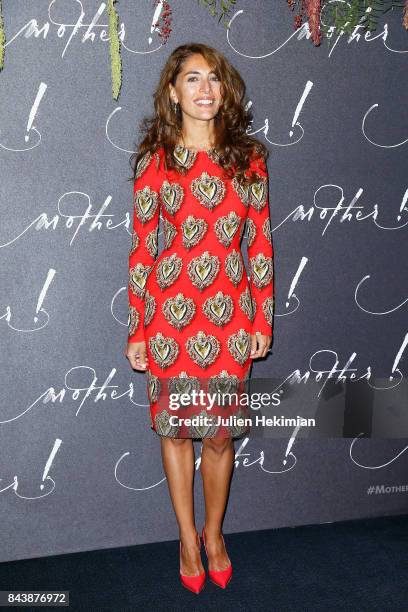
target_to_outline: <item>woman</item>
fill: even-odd
[[[193,502],[193,484],[195,460],[192,439],[202,439],[201,471],[205,501],[205,522],[202,535],[208,559],[209,577],[224,589],[233,574],[222,533],[222,527],[234,462],[234,439],[248,432],[248,426],[217,417],[244,415],[243,411],[220,397],[220,389],[240,389],[249,376],[252,360],[266,356],[272,341],[273,291],[273,255],[268,195],[267,148],[245,132],[252,118],[242,105],[246,86],[235,68],[217,50],[202,44],[186,44],[175,49],[164,66],[154,98],[155,115],[142,123],[146,134],[134,156],[134,206],[132,244],[129,259],[129,329],[127,355],[133,369],[146,372],[152,428],[160,437],[163,465],[179,529],[181,583],[195,593],[200,592],[206,580],[200,554],[201,541],[195,525]],[[193,392],[201,389],[218,391],[217,401],[212,403],[201,395],[199,405],[192,401]],[[240,246],[245,225],[250,276],[246,276]],[[163,219],[164,249],[157,258],[159,216]],[[186,405],[170,406],[170,400],[188,389]]]

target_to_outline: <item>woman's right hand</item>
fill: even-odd
[[[140,342],[133,342],[127,344],[126,355],[130,363],[132,368],[141,371],[146,371],[148,364],[148,358],[146,350],[146,344],[144,340]]]

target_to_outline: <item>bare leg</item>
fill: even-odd
[[[217,571],[226,569],[230,563],[221,535],[222,531],[222,524],[227,502],[234,463],[234,444],[232,438],[218,439],[204,438],[200,468],[202,473],[206,515],[205,524],[205,536],[209,559],[209,569]]]
[[[198,575],[204,571],[199,550],[197,534],[195,525],[193,492],[194,474],[194,452],[192,440],[161,437],[161,449],[163,465],[167,479],[169,491],[179,528],[179,534],[181,545],[181,563],[180,568],[183,575]]]

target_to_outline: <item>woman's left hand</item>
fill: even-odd
[[[272,337],[273,336],[265,335],[258,333],[260,334],[251,334],[251,349],[250,358],[254,359],[266,356],[268,352],[271,345]]]

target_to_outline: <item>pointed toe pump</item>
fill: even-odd
[[[232,565],[230,561],[230,565],[224,570],[212,570],[208,569],[209,578],[218,586],[225,589],[232,577]],[[202,533],[202,537],[204,544],[205,549],[208,559],[208,553],[205,540],[205,528],[203,527]],[[221,536],[225,547],[225,543],[222,533]]]
[[[191,591],[196,594],[200,593],[204,586],[206,578],[206,574],[205,571],[198,575],[183,575],[180,568],[180,576],[181,582],[183,586]],[[201,550],[201,541],[199,535],[197,534],[199,542],[199,547]],[[181,556],[181,541],[180,543],[180,558]]]

